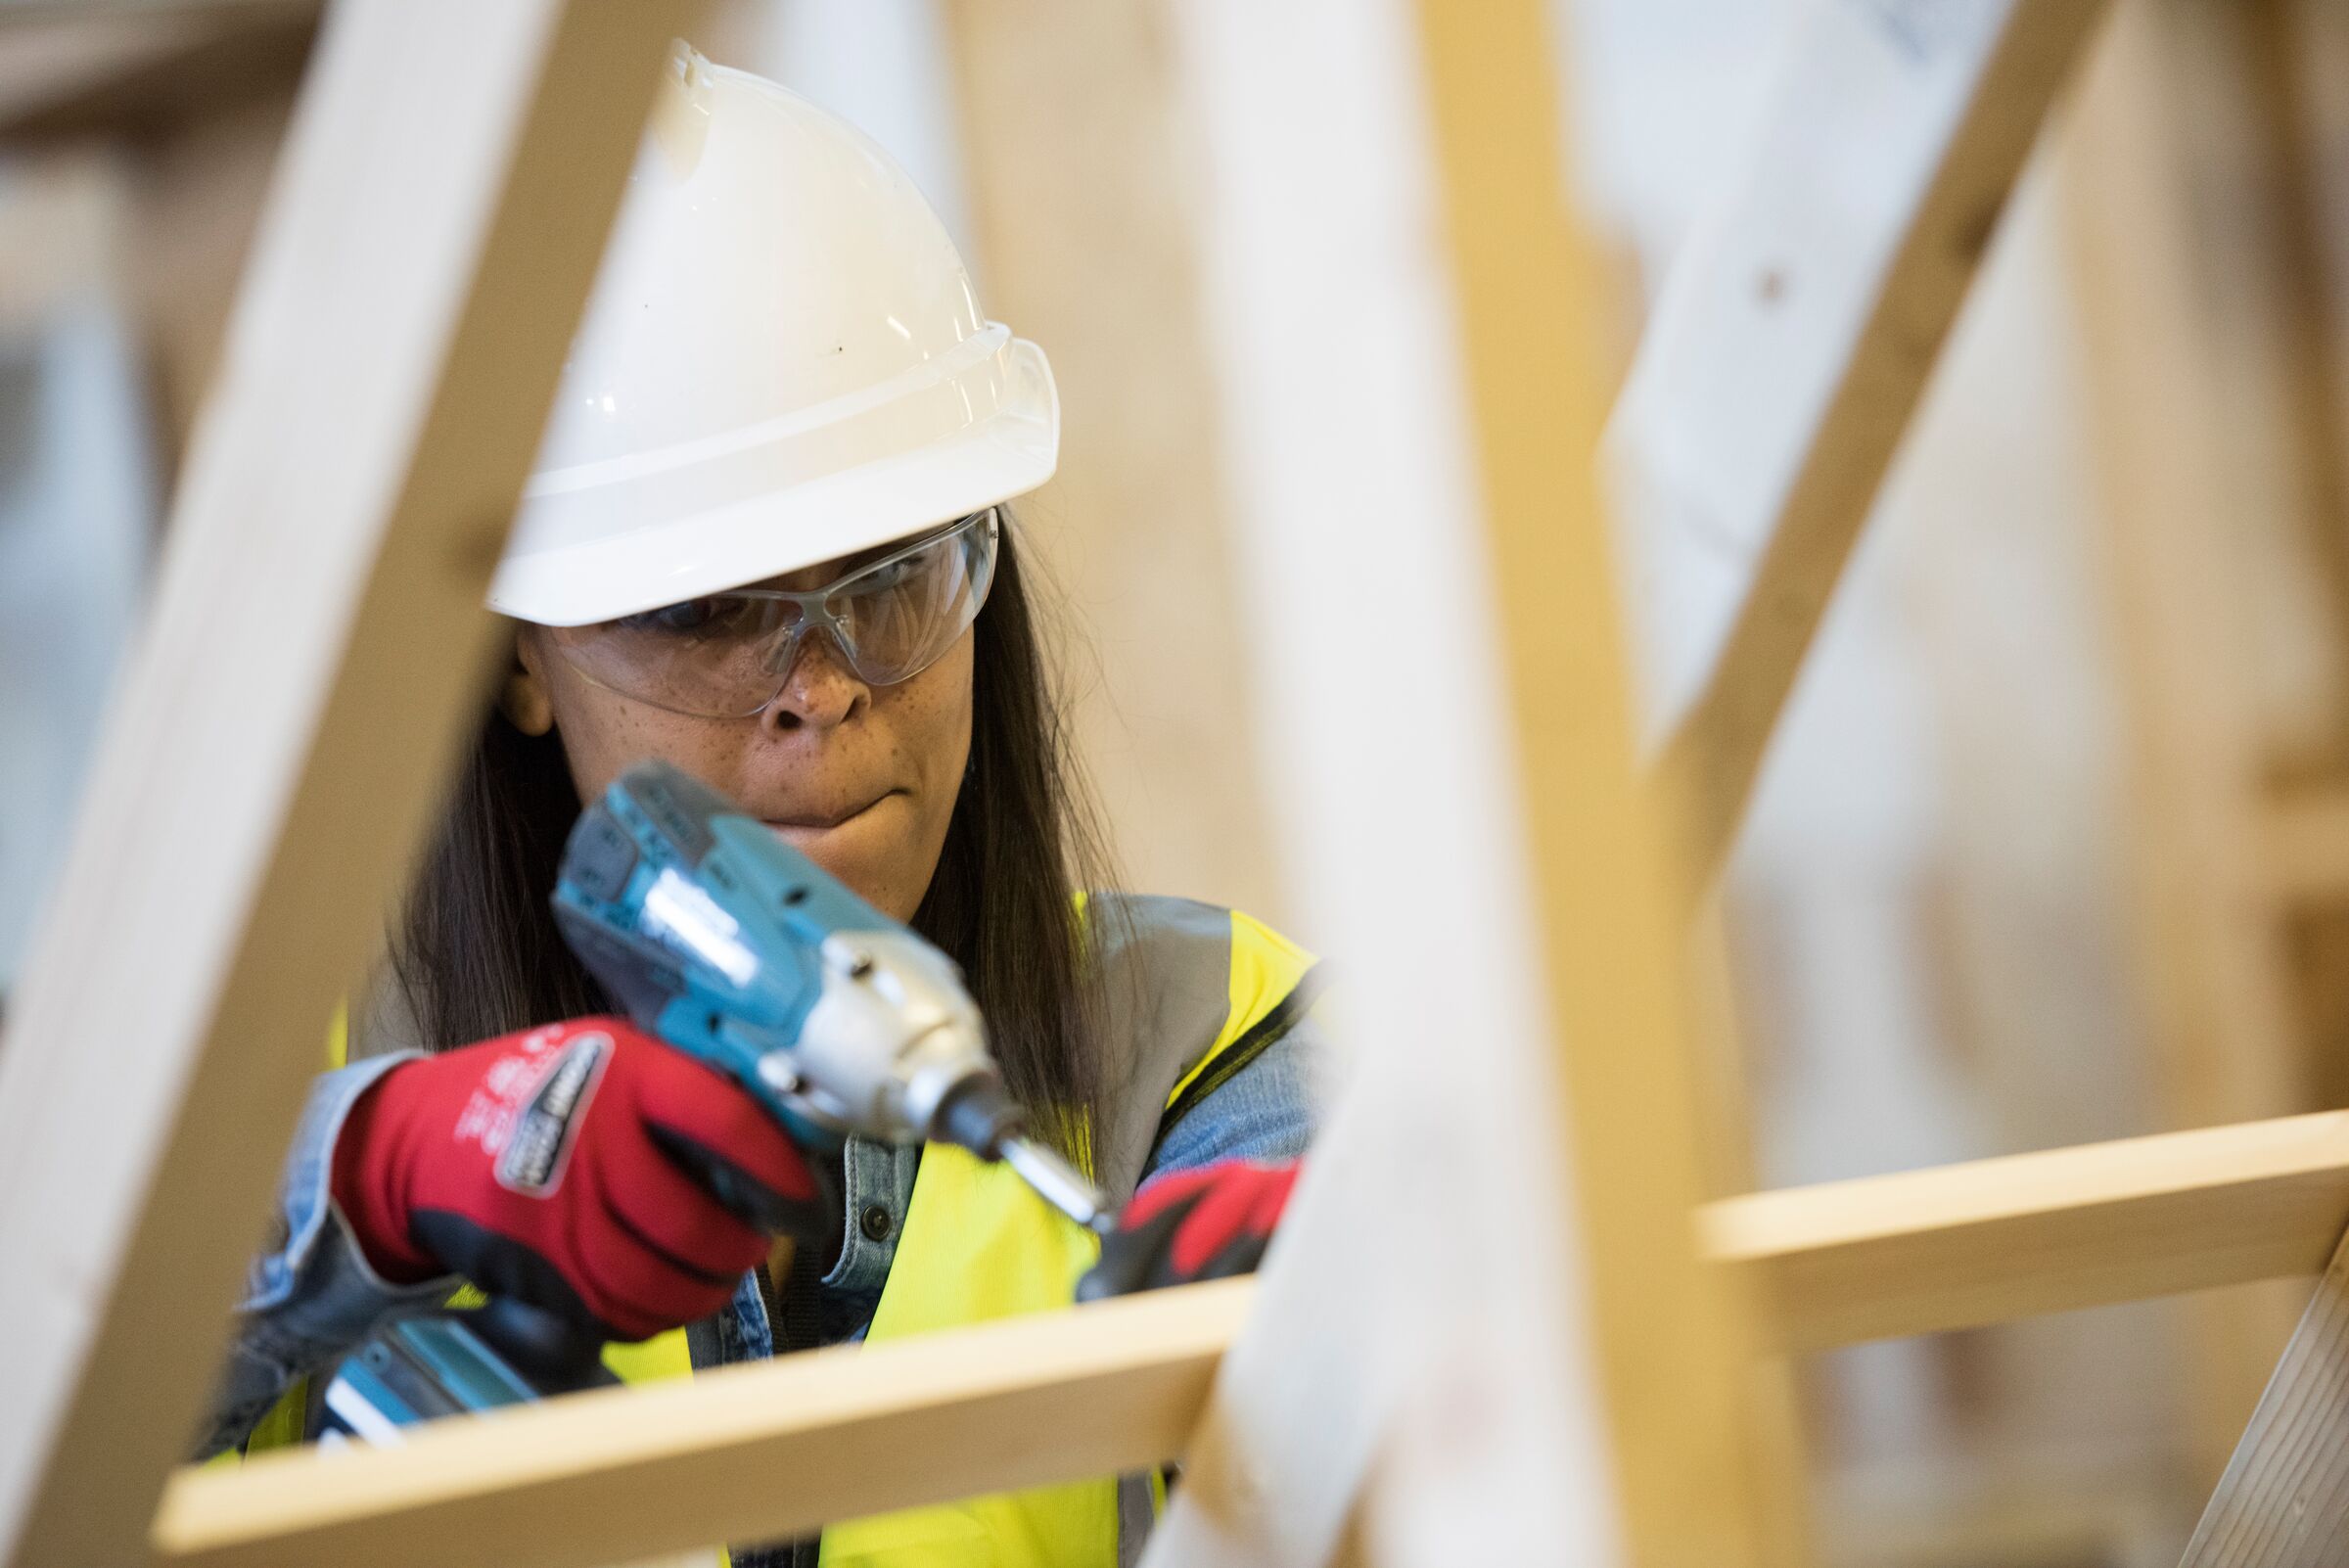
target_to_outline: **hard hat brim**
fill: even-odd
[[[587,624],[747,585],[902,538],[1034,490],[1051,478],[1057,466],[1059,411],[1054,384],[1040,349],[1015,339],[1022,392],[987,416],[941,440],[791,486],[598,540],[506,555],[491,584],[487,608],[514,619],[556,627]]]

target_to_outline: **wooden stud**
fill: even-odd
[[[1609,1418],[1628,1556],[1636,1563],[1735,1565],[1759,1559],[1760,1510],[1745,1412],[1752,1344],[1740,1298],[1697,1254],[1689,1220],[1706,1191],[1700,1087],[1683,993],[1682,942],[1662,820],[1635,763],[1633,691],[1593,463],[1607,396],[1601,314],[1610,270],[1564,199],[1573,185],[1559,160],[1557,64],[1546,7],[1422,0],[1417,9],[1484,502],[1491,576],[1505,663],[1500,678],[1512,711],[1559,1095],[1551,1111],[1572,1154],[1568,1199],[1584,1223],[1587,1291]]]
[[[2337,1568],[2349,1547],[2349,1242],[2336,1250],[2189,1542],[2180,1568]]]
[[[1751,1563],[1757,1528],[1741,1408],[1747,1349],[1733,1297],[1695,1255],[1689,1218],[1701,1193],[1696,1110],[1657,820],[1632,766],[1630,709],[1591,468],[1604,398],[1602,264],[1566,214],[1548,16],[1528,3],[1415,7],[1422,81],[1397,87],[1413,48],[1387,7],[1312,8],[1267,34],[1261,8],[1216,7],[1184,31],[1217,111],[1209,149],[1220,251],[1237,251],[1211,311],[1226,339],[1228,425],[1240,482],[1272,476],[1249,526],[1255,580],[1281,584],[1256,608],[1261,691],[1299,745],[1284,829],[1308,888],[1353,889],[1352,909],[1307,909],[1346,928],[1351,1030],[1377,1041],[1322,1142],[1264,1283],[1265,1308],[1235,1347],[1152,1562],[1303,1565],[1329,1557],[1375,1459],[1381,1498],[1363,1550],[1413,1561],[1438,1518],[1460,1530],[1439,1549],[1500,1561],[1531,1552],[1587,1561],[1603,1548],[1522,1535],[1532,1494],[1558,1490],[1533,1454],[1573,1451],[1543,1426],[1496,1455],[1494,1431],[1536,1403],[1570,1413],[1576,1321],[1588,1313],[1628,1556],[1644,1563]],[[1562,1299],[1539,1214],[1575,1214],[1587,1247]],[[1460,1232],[1497,1234],[1469,1292],[1445,1284]],[[1306,169],[1377,166],[1380,181],[1338,180],[1304,205],[1281,193]],[[1457,347],[1427,317],[1427,288],[1450,273],[1458,289]],[[1300,64],[1350,84],[1342,102],[1295,100]],[[1394,766],[1395,725],[1440,724],[1441,740]],[[1406,599],[1412,629],[1392,657],[1361,661]],[[1439,396],[1465,374],[1474,425],[1463,437]],[[1332,346],[1375,332],[1378,353],[1339,374]],[[1583,1533],[1605,1499],[1557,1499]],[[1416,143],[1424,90],[1438,167]],[[1550,1046],[1546,1063],[1513,1060],[1535,1038]],[[1545,1151],[1566,1126],[1571,1171]],[[1307,698],[1299,669],[1329,682]]]
[[[808,1528],[828,1518],[1177,1456],[1221,1358],[1245,1320],[1253,1285],[1235,1282],[881,1347],[812,1356],[430,1431],[402,1450],[370,1456],[286,1455],[232,1471],[191,1470],[174,1479],[157,1537],[166,1562],[214,1568],[280,1560],[287,1551],[345,1564],[403,1561],[429,1540],[435,1561],[564,1563]],[[2039,1153],[1727,1200],[1706,1207],[1700,1228],[1712,1259],[1744,1277],[1767,1312],[1762,1333],[1771,1349],[1803,1353],[1874,1337],[1929,1332],[2318,1268],[2349,1215],[2349,1111]],[[1267,1492],[1279,1478],[1219,1476],[1194,1444],[1191,1483]],[[1284,1259],[1339,1232],[1326,1222],[1282,1238]],[[1197,1442],[1228,1453],[1236,1435],[1208,1424]],[[1389,1247],[1385,1283],[1402,1291],[1410,1272]],[[1034,1445],[972,1440],[972,1433],[1038,1433]],[[1312,1387],[1292,1375],[1269,1380],[1286,1400]],[[1319,1298],[1322,1326],[1343,1325],[1338,1301]],[[1293,1460],[1326,1463],[1333,1441]],[[1271,1489],[1267,1507],[1299,1499]]]
[[[2194,149],[2179,112],[2183,69],[2208,68],[2168,0],[2135,0],[2121,8],[2081,92],[2058,163],[2086,355],[2084,369],[2128,756],[2134,914],[2158,1109],[2171,1127],[2245,1122],[2308,1109],[2306,1065],[2295,1043],[2294,1006],[2265,841],[2267,754],[2251,675],[2250,626],[2242,609],[2236,476],[2208,287],[2203,276]],[[2182,1304],[2188,1352],[2180,1359],[2188,1408],[2182,1435],[2197,1484],[2216,1478],[2302,1306],[2297,1293],[2278,1291]]]
[[[2105,492],[2114,594],[2144,838],[2139,901],[2148,912],[2147,967],[2155,990],[2157,1060],[2173,1114],[2202,1122],[2248,1120],[2301,1108],[2257,811],[2264,758],[2253,724],[2243,626],[2229,612],[2230,537],[2209,521],[2227,516],[2231,483],[2211,389],[2216,351],[2208,337],[2204,292],[2195,274],[2192,199],[2171,110],[2173,50],[2152,0],[2126,6],[2094,70],[2063,147],[2067,213],[2075,247],[2099,482]]]
[[[2103,10],[2102,0],[2011,0],[1935,9],[1834,0],[1810,12],[1733,201],[1712,214],[1675,262],[1609,434],[1613,464],[1635,518],[1655,521],[1640,578],[1659,772],[1688,811],[1688,869],[1699,884],[1717,874],[1727,853],[1779,712],[2046,113]]]
[[[2328,1112],[2060,1149],[1739,1197],[1709,1205],[1702,1223],[1710,1255],[1749,1276],[1770,1343],[1792,1352],[1984,1324],[2027,1315],[2264,1279],[2311,1275],[2322,1269],[2349,1216],[2349,1112]]]
[[[67,865],[13,1005],[0,1069],[0,1560],[15,1566],[139,1561],[153,1499],[193,1432],[230,1307],[334,1002],[371,948],[488,669],[494,636],[482,603],[668,41],[691,8],[618,0],[351,0],[331,18],[293,130],[210,409],[178,499],[153,618],[110,722]]]
[[[2266,492],[2234,483],[2244,445],[2266,458],[2275,493],[2325,602],[2314,608],[2331,642],[2332,709],[2303,732],[2291,786],[2272,798],[2261,787],[2277,737],[2264,731],[2245,737],[2260,750],[2198,760],[2207,802],[2203,820],[2167,823],[2188,851],[2218,844],[2211,825],[2229,806],[2249,821],[2263,881],[2243,872],[2215,884],[2236,928],[2218,930],[2203,975],[2233,960],[2239,979],[2280,985],[2282,932],[2293,919],[2327,920],[2344,885],[2341,676],[2349,647],[2349,533],[2345,534],[2338,328],[2319,227],[2325,151],[2309,113],[2348,56],[2328,8],[2257,0],[2237,6],[2165,7],[2142,24],[2136,69],[2211,73],[2236,64],[2232,101],[2247,126],[2252,168],[2234,161],[2210,170],[2209,137],[2181,133],[2168,92],[2156,113],[2142,81],[2109,83],[2102,158],[2110,161],[2132,117],[2145,168],[2118,192],[2082,192],[2100,264],[2147,268],[2133,297],[2142,312],[2149,286],[2178,286],[2180,250],[2220,251],[2201,259],[2199,304],[2252,291],[2255,309],[2233,312],[2234,337],[2250,336],[2275,396],[2245,421],[2238,396],[2212,396],[2211,424],[2232,431],[2224,513],[2193,513],[2194,499],[2219,495],[2208,470],[2167,476],[2193,488],[2177,509],[2130,519],[2115,540],[2178,555],[2199,547],[2205,568],[2235,568],[2243,550],[2240,512]],[[2186,1568],[2314,1568],[2338,1562],[2349,1545],[2349,1456],[2339,1413],[2349,1367],[2349,1250],[2335,1252],[2235,1442],[2184,1560]],[[2338,978],[2303,967],[2296,1007],[2217,1016],[2217,1038],[2193,1040],[2216,1058],[2192,1079],[2231,1090],[2247,1081],[2315,1097],[2321,1051],[2258,1033],[2280,1011],[2300,1035],[2338,1006]],[[2218,1383],[2200,1402],[2203,1459],[2231,1438],[2284,1306],[2276,1298],[2236,1308],[2265,1312],[2213,1337]],[[2192,319],[2156,323],[2138,314],[2108,324],[2108,349],[2122,356],[2107,395],[2107,418],[2144,418],[2142,393],[2116,384],[2161,346],[2110,336],[2126,332],[2209,347]],[[2259,223],[2231,223],[2215,244],[2204,205],[2211,191],[2250,184],[2263,196]],[[2143,658],[2218,662],[2234,649],[2189,619],[2161,623],[2163,639],[2200,630],[2202,642],[2149,649]],[[2234,1055],[2257,1042],[2291,1052],[2279,1064]],[[2170,596],[2140,615],[2190,616],[2192,608]],[[2152,263],[2113,246],[2116,239],[2153,250]],[[2245,350],[2222,334],[2218,340],[2239,360]],[[2225,291],[2209,287],[2214,270],[2228,277]],[[2208,701],[2205,683],[2185,688]],[[2270,901],[2256,906],[2244,884]]]
[[[1411,1520],[1454,1520],[1445,1552],[1499,1560],[1613,1561],[1616,1531],[1588,1369],[1578,1214],[1557,1156],[1557,1084],[1539,1042],[1551,1038],[1520,798],[1510,676],[1495,633],[1491,541],[1459,394],[1462,366],[1448,278],[1452,238],[1436,192],[1411,8],[1395,0],[1313,0],[1268,10],[1246,0],[1188,0],[1161,12],[1198,129],[1201,262],[1261,756],[1301,933],[1348,965],[1331,1019],[1357,1062],[1261,1278],[1262,1305],[1229,1357],[1149,1562],[1301,1567],[1330,1558],[1382,1453],[1380,1528],[1359,1536],[1364,1552],[1413,1561]],[[1479,204],[1504,191],[1533,208],[1528,280],[1555,261],[1556,175],[1545,44],[1509,57],[1491,84],[1526,134],[1486,166]],[[1590,276],[1549,274],[1529,332],[1569,356],[1545,375],[1580,377],[1576,337]],[[1588,495],[1589,424],[1540,447],[1548,500]],[[1535,6],[1471,7],[1514,38],[1540,37]],[[1445,1437],[1396,1460],[1390,1440],[1411,1432]],[[1546,386],[1525,416],[1557,437]],[[1528,476],[1505,478],[1512,508]]]
[[[1708,1202],[1755,1190],[1757,1168],[1752,1139],[1752,1091],[1748,1045],[1739,1017],[1725,917],[1717,896],[1699,900],[1687,948],[1700,1136]],[[1759,1354],[1745,1377],[1744,1445],[1752,1465],[1757,1512],[1757,1562],[1767,1568],[1806,1568],[1819,1557],[1811,1484],[1811,1456],[1804,1424],[1797,1363],[1783,1352]],[[1759,1312],[1759,1299],[1748,1299],[1748,1312]],[[1763,1332],[1757,1319],[1757,1350]]]
[[[189,1468],[174,1477],[156,1525],[156,1549],[166,1568],[268,1568],[294,1561],[348,1568],[587,1568],[713,1543],[795,1537],[844,1518],[1096,1474],[1146,1468],[1180,1457],[1219,1360],[1254,1298],[1253,1281],[1225,1281],[868,1347],[846,1347],[699,1373],[691,1379],[604,1391],[416,1431],[403,1446],[363,1454],[311,1451],[269,1454],[233,1469]]]
[[[2338,148],[2324,141],[2323,115],[2339,112],[2323,101],[2349,53],[2337,22],[2325,19],[2323,0],[2238,0],[2215,7],[2203,6],[2237,35],[2242,61],[2234,95],[2252,123],[2250,140],[2266,179],[2247,181],[2262,199],[2267,264],[2257,270],[2268,304],[2264,346],[2273,356],[2280,415],[2264,434],[2272,444],[2293,540],[2322,596],[2318,612],[2330,653],[2331,723],[2317,735],[2336,786],[2349,762],[2349,401],[2343,394],[2340,355],[2348,348],[2326,246],[2325,203],[2339,192],[2326,183]],[[2213,54],[2208,37],[2183,40],[2198,56]]]

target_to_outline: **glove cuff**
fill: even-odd
[[[330,1192],[368,1267],[389,1283],[399,1285],[422,1283],[447,1271],[415,1244],[407,1234],[403,1208],[389,1189],[389,1163],[376,1156],[374,1133],[386,1084],[399,1075],[397,1068],[367,1089],[350,1107],[335,1141]]]

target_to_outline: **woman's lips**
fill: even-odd
[[[892,789],[851,807],[832,813],[808,812],[763,819],[768,826],[788,836],[809,835],[830,831],[853,820],[898,792]]]

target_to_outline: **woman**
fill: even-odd
[[[1116,1198],[1143,1191],[1096,1278],[1114,1289],[1250,1267],[1288,1188],[1287,1161],[1309,1133],[1311,960],[1246,916],[1179,900],[1081,894],[1092,845],[1074,807],[1008,500],[1042,484],[1057,463],[1057,401],[1042,353],[984,318],[944,228],[900,171],[854,130],[780,89],[677,52],[490,603],[518,623],[514,663],[406,909],[353,1063],[320,1080],[285,1179],[283,1241],[259,1262],[221,1398],[213,1445],[299,1436],[308,1422],[297,1385],[394,1314],[440,1304],[460,1278],[553,1309],[637,1348],[615,1360],[626,1375],[677,1371],[853,1337],[885,1338],[1066,1304],[1099,1248],[1015,1181],[952,1149],[893,1149],[855,1140],[831,1159],[803,1152],[734,1085],[628,1028],[562,944],[546,907],[563,840],[584,800],[640,758],[661,757],[725,791],[886,913],[911,924],[964,968],[1010,1087]],[[1134,1549],[1151,1501],[1146,1484],[1102,1480],[868,1520],[825,1533],[825,1560],[898,1564],[1108,1563]],[[680,1143],[716,1156],[793,1201],[792,1247],[775,1249],[690,1174]],[[546,1159],[523,1176],[500,1155],[559,1062],[582,1064]],[[736,1554],[738,1565],[788,1560],[778,1549]]]

